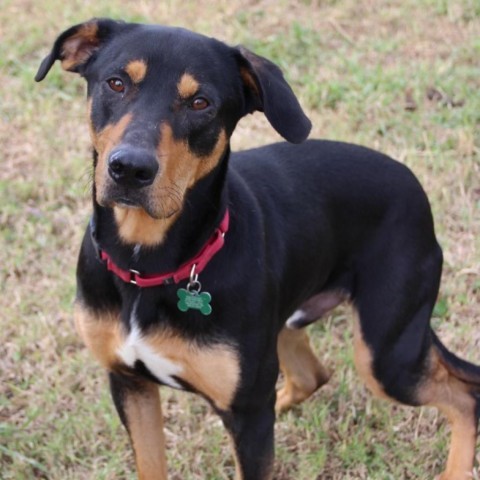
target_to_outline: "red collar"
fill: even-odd
[[[143,274],[134,270],[125,270],[116,265],[108,254],[103,250],[99,249],[100,258],[106,262],[107,269],[116,275],[126,283],[131,283],[143,288],[164,285],[174,283],[178,283],[182,280],[190,278],[193,270],[197,274],[201,273],[202,271],[213,257],[224,245],[224,237],[228,230],[229,224],[229,212],[227,208],[222,221],[218,227],[205,245],[196,256],[179,267],[176,271],[158,274]]]

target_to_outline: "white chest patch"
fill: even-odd
[[[118,348],[117,353],[126,365],[130,367],[134,367],[136,360],[142,361],[152,375],[153,375],[161,382],[174,388],[180,389],[184,388],[172,377],[179,375],[183,370],[182,366],[175,363],[164,357],[158,352],[154,351],[145,341],[142,337],[141,333],[136,323],[135,314],[132,315],[131,330],[123,345]]]

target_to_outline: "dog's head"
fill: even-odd
[[[229,47],[218,41],[183,29],[126,23],[105,19],[95,19],[72,27],[58,37],[50,53],[43,61],[36,76],[37,81],[42,80],[58,58],[65,70],[79,73],[87,80],[90,123],[95,156],[95,193],[98,204],[116,209],[140,209],[153,219],[173,218],[182,208],[186,192],[216,167],[227,150],[230,137],[240,117],[257,110],[263,111],[273,127],[287,140],[296,143],[303,141],[308,135],[311,125],[279,69],[269,61],[242,48]]]

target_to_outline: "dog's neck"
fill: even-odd
[[[114,261],[123,268],[134,269],[147,274],[152,272],[173,271],[185,262],[194,257],[205,244],[223,219],[227,205],[227,197],[226,176],[230,150],[228,147],[217,167],[187,192],[184,200],[182,209],[165,233],[163,241],[159,245],[153,246],[146,246],[138,244],[128,244],[122,241],[118,231],[118,227],[113,208],[103,207],[96,202],[94,190],[93,192],[93,216],[96,227],[95,238],[101,248],[107,251]]]

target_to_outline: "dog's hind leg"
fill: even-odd
[[[167,480],[167,471],[165,453],[165,443],[163,427],[163,419],[160,401],[159,387],[155,383],[127,375],[110,373],[110,386],[113,399],[121,420],[129,434],[135,455],[136,466],[139,480]]]
[[[479,408],[478,400],[480,393],[480,369],[458,358],[446,349],[432,331],[433,342],[430,352],[427,370],[424,381],[417,390],[418,399],[423,404],[437,407],[447,418],[451,427],[451,443],[445,470],[440,476],[439,480],[463,480],[471,477],[474,464]]]
[[[331,373],[328,369],[324,367],[311,349],[309,338],[303,328],[317,320],[348,298],[346,291],[339,289],[334,289],[318,293],[302,304],[286,321],[286,325],[279,334],[277,342],[277,351],[281,370],[284,376],[284,386],[277,392],[276,411],[281,412],[306,399],[329,380]]]
[[[354,303],[359,315],[354,330],[355,364],[362,378],[373,393],[408,405],[419,406],[434,406],[447,416],[451,426],[451,443],[446,468],[440,476],[440,480],[471,480],[474,462],[477,427],[477,403],[475,395],[480,391],[480,368],[459,359],[445,349],[430,328],[430,317],[436,300],[441,271],[441,250],[434,244],[411,244],[397,232],[396,237],[389,242],[387,247],[372,244],[372,249],[365,257],[365,268],[359,271],[359,279]],[[396,241],[401,242],[401,249],[396,248]]]
[[[304,400],[314,393],[320,387],[327,382],[330,377],[330,373],[327,368],[322,365],[316,356],[312,351],[307,333],[303,330],[293,330],[286,327],[280,332],[278,337],[277,346],[280,368],[284,376],[284,386],[277,392],[276,411],[281,412]]]
[[[445,470],[438,478],[442,480],[464,480],[471,479],[474,463],[478,417],[478,408],[475,391],[480,392],[480,378],[476,378],[477,386],[469,381],[461,378],[451,363],[445,360],[434,342],[428,349],[428,353],[423,363],[417,365],[418,371],[414,372],[413,363],[409,373],[406,368],[402,373],[393,374],[394,368],[392,364],[392,377],[397,375],[397,383],[395,387],[389,386],[386,381],[387,377],[374,371],[372,367],[374,363],[371,350],[364,341],[357,322],[355,329],[355,362],[358,371],[372,393],[379,397],[417,406],[434,406],[447,417],[451,427],[451,440],[447,463]],[[384,357],[384,361],[388,364],[391,360]]]

